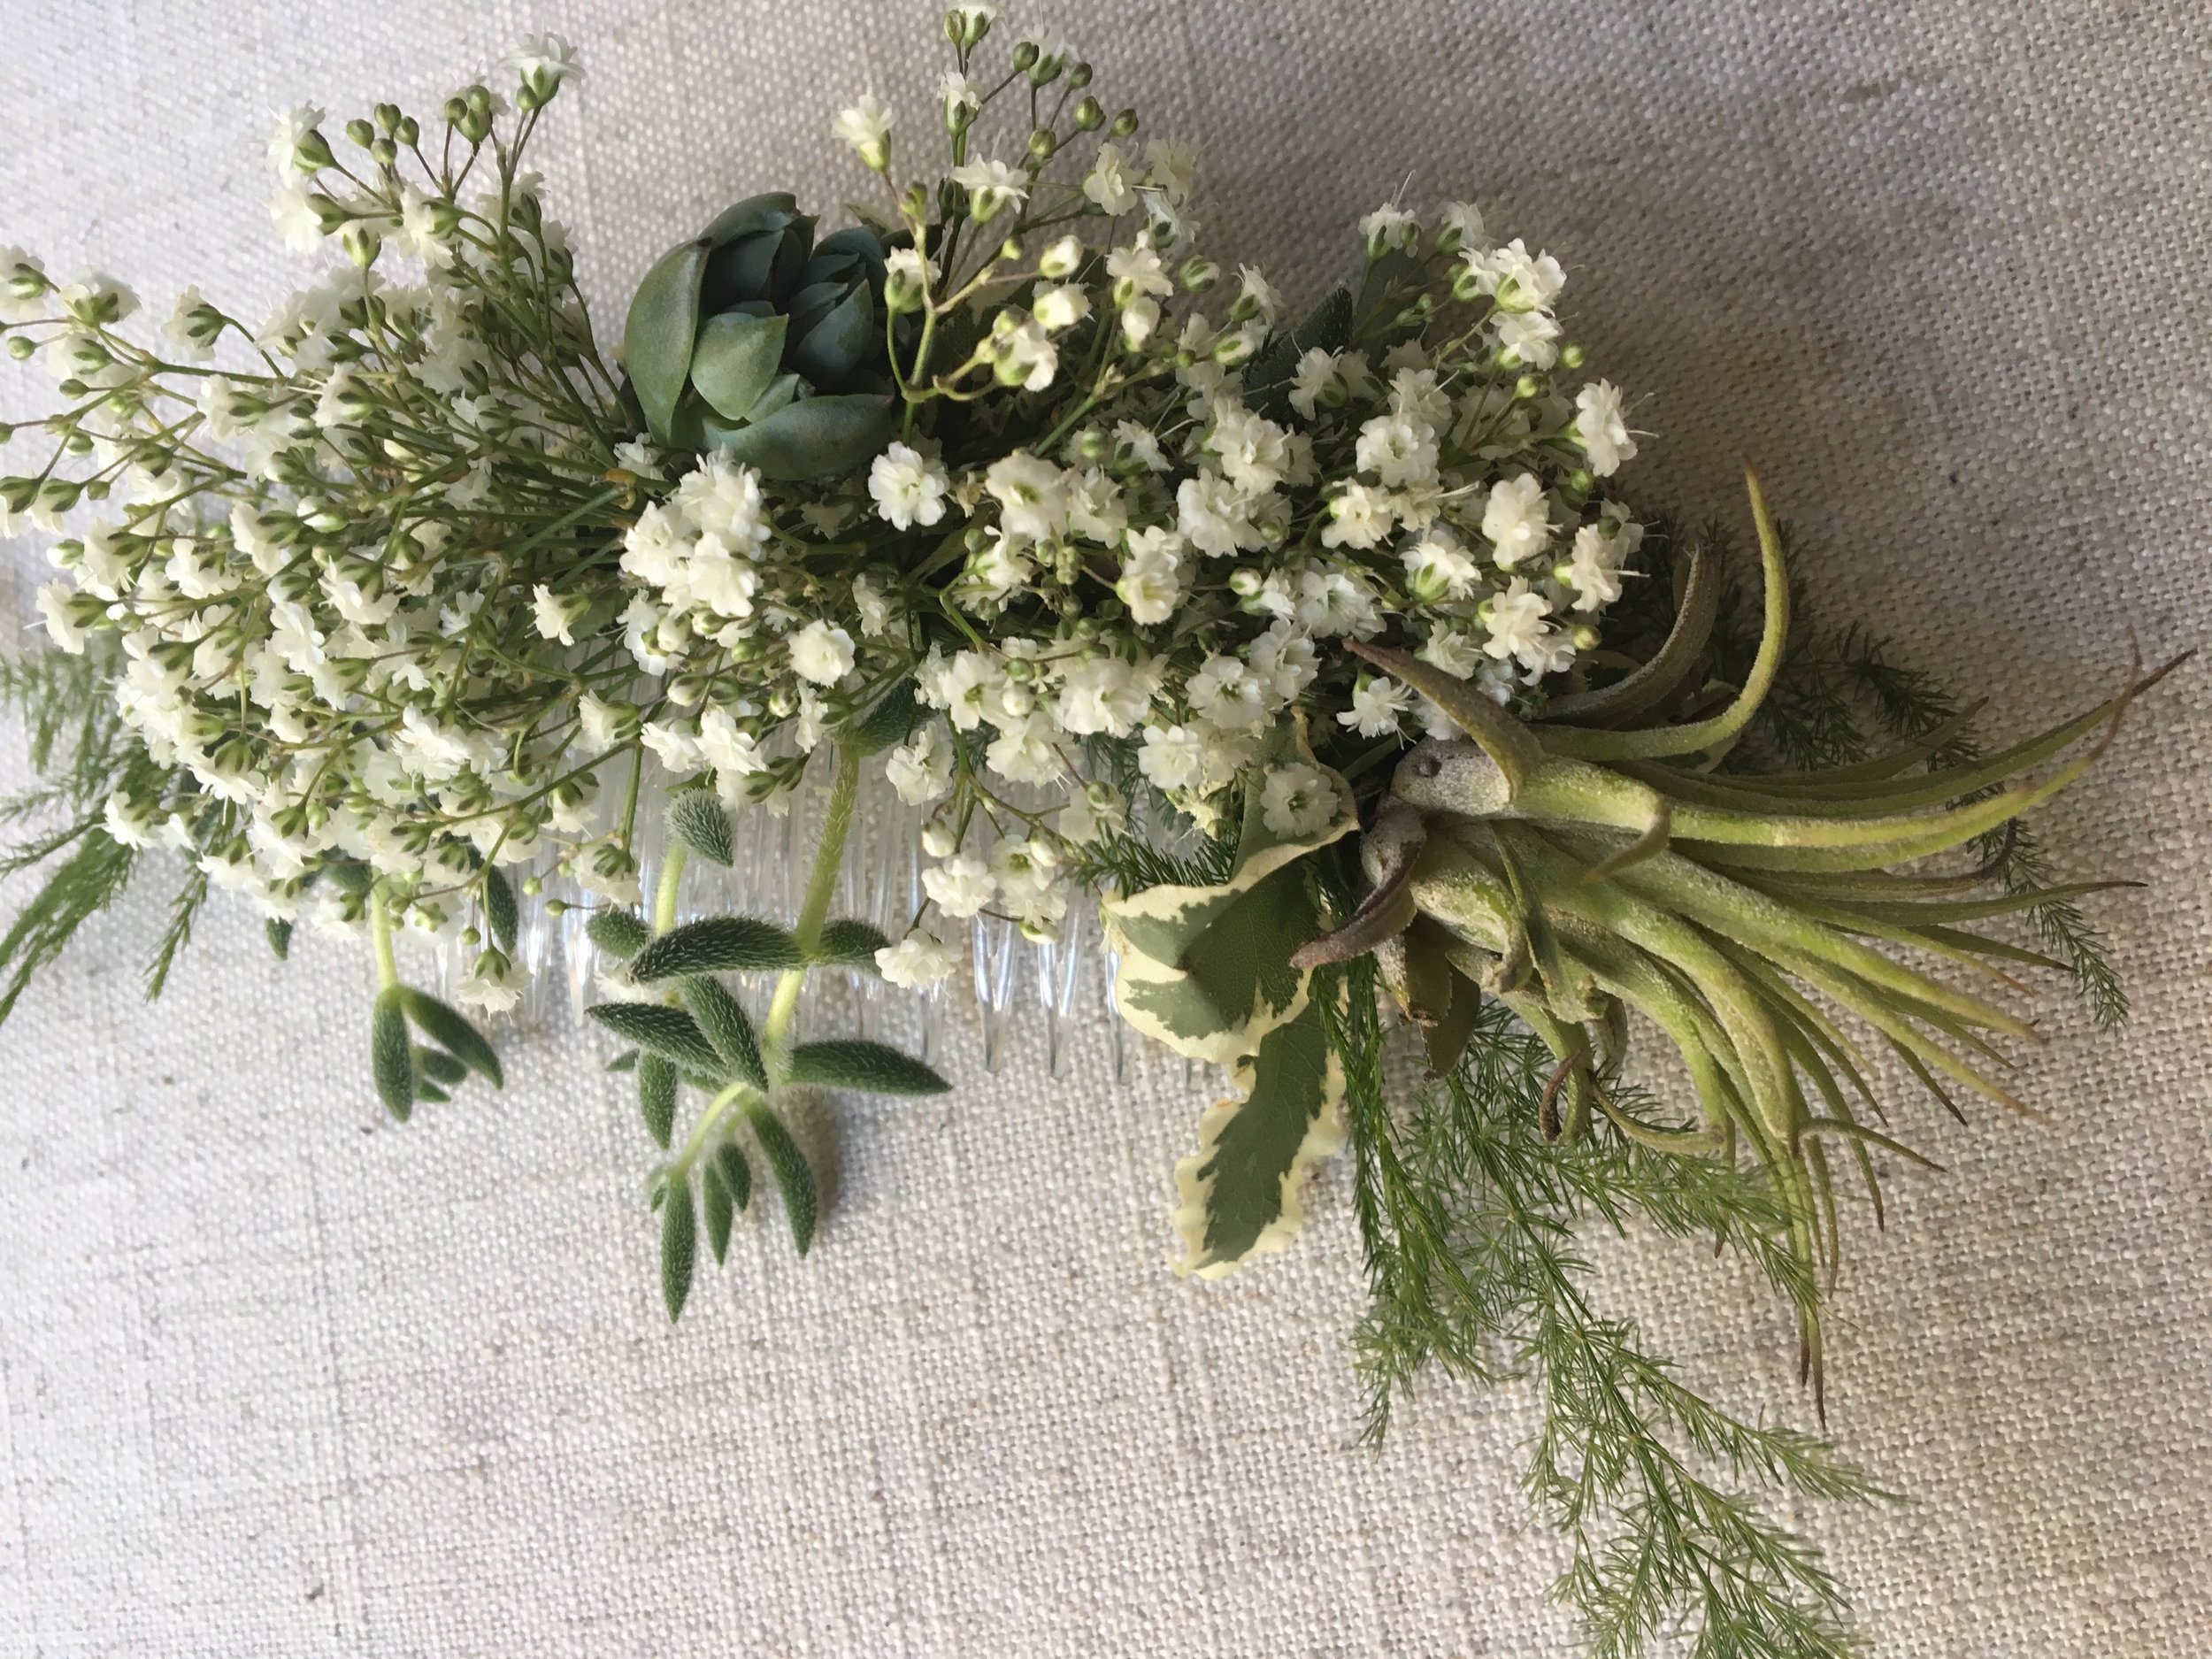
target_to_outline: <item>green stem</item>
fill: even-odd
[[[392,923],[384,890],[380,883],[372,887],[370,907],[373,941],[376,958],[380,992],[393,989],[400,983],[394,952]]]
[[[665,853],[656,891],[652,921],[655,934],[665,933],[673,926],[679,888],[688,855],[682,843],[672,841]]]
[[[740,1079],[720,1091],[705,1109],[670,1167],[672,1182],[684,1180],[730,1106],[741,1102],[749,1104],[758,1099],[758,1092],[751,1083]]]
[[[803,956],[810,957],[818,948],[851,824],[858,783],[860,755],[854,748],[841,742],[837,753],[837,765],[820,842],[793,933]],[[779,980],[762,1033],[763,1056],[772,1080],[780,1080],[787,1063],[785,1042],[807,971],[803,966],[785,971]]]

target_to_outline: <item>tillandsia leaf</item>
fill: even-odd
[[[738,1075],[758,1088],[766,1088],[768,1079],[751,1022],[733,996],[716,979],[701,974],[686,979],[680,987],[682,1002],[715,1051]]]
[[[388,987],[379,993],[373,1009],[371,1052],[373,1077],[380,1099],[394,1118],[404,1123],[411,1115],[415,1098],[414,1067],[401,987]]]
[[[489,1081],[495,1088],[503,1088],[503,1074],[495,1048],[464,1015],[438,999],[417,989],[403,990],[404,1010],[416,1027],[457,1056],[467,1067]]]
[[[635,910],[604,909],[594,911],[586,924],[587,935],[600,952],[617,961],[629,961],[653,939],[649,925]]]
[[[1734,742],[1758,711],[1780,669],[1789,634],[1791,606],[1786,557],[1755,473],[1747,465],[1745,480],[1760,551],[1763,595],[1763,626],[1756,657],[1736,697],[1719,713],[1701,721],[1622,732],[1597,732],[1567,726],[1548,728],[1545,745],[1554,754],[1590,760],[1612,760],[1661,757],[1724,749]]]
[[[662,1206],[661,1281],[664,1305],[671,1323],[679,1320],[688,1296],[695,1268],[697,1219],[688,1177],[670,1181]]]
[[[519,922],[517,901],[513,889],[504,874],[495,868],[486,867],[482,879],[482,902],[490,936],[503,952],[511,954],[515,948]]]
[[[1293,967],[1306,969],[1363,955],[1403,932],[1416,915],[1409,881],[1427,832],[1418,812],[1404,803],[1388,803],[1360,843],[1361,861],[1371,888],[1341,926],[1301,947],[1290,958]]]
[[[670,1147],[678,1096],[678,1069],[670,1060],[657,1053],[641,1053],[635,1069],[641,1119],[655,1143],[664,1149]]]
[[[808,958],[811,964],[850,968],[871,973],[876,972],[876,953],[891,943],[882,931],[871,924],[853,918],[837,918],[825,924],[816,947]]]
[[[1515,800],[1544,760],[1543,750],[1527,727],[1472,684],[1402,651],[1348,640],[1348,649],[1397,678],[1436,704],[1481,749],[1496,768],[1507,803]]]
[[[746,1118],[775,1179],[785,1207],[796,1254],[803,1257],[810,1250],[818,1216],[818,1199],[811,1168],[780,1118],[766,1103],[757,1102],[746,1107]]]
[[[860,1040],[834,1040],[795,1046],[789,1053],[787,1075],[789,1082],[868,1093],[900,1094],[931,1094],[947,1092],[951,1086],[931,1067],[883,1044]]]
[[[1311,1166],[1342,1145],[1343,1064],[1329,1043],[1322,1010],[1310,1000],[1298,1017],[1267,1032],[1255,1053],[1232,1068],[1233,1095],[1211,1105],[1201,1118],[1198,1149],[1177,1165],[1179,1202],[1175,1223],[1186,1249],[1177,1271],[1218,1278],[1251,1256],[1282,1250],[1303,1223],[1300,1190]],[[1333,972],[1319,995],[1340,995]]]
[[[688,1012],[660,1003],[617,1002],[595,1004],[587,1011],[604,1026],[648,1052],[674,1063],[680,1069],[710,1077],[721,1077],[726,1064]]]
[[[1101,911],[1122,953],[1116,987],[1117,1006],[1131,1025],[1190,1057],[1230,1064],[1255,1052],[1268,1031],[1298,1016],[1306,1001],[1308,973],[1291,964],[1292,955],[1321,930],[1303,859],[1354,830],[1357,820],[1348,786],[1325,772],[1336,792],[1338,810],[1325,825],[1307,835],[1280,835],[1266,826],[1258,787],[1248,790],[1238,848],[1227,880],[1210,886],[1160,884],[1105,901]],[[1299,721],[1277,726],[1262,757],[1263,765],[1291,759],[1318,769]]]
[[[843,742],[864,758],[905,740],[922,712],[915,696],[915,682],[910,679],[903,680],[847,726]]]
[[[729,972],[779,971],[804,965],[803,955],[791,933],[770,922],[751,917],[723,917],[705,918],[679,926],[652,940],[632,957],[629,972],[641,985],[672,978]]]
[[[731,867],[733,855],[732,828],[727,812],[718,799],[707,790],[691,789],[677,795],[667,810],[667,826],[672,836],[690,852],[724,869]]]
[[[1719,562],[1702,543],[1690,547],[1687,580],[1671,628],[1659,650],[1620,680],[1597,690],[1566,694],[1548,699],[1543,709],[1544,720],[1602,725],[1624,723],[1663,705],[1681,688],[1704,651],[1717,617],[1722,583]]]

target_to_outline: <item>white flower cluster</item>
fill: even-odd
[[[338,239],[350,257],[251,329],[188,291],[152,348],[119,332],[135,303],[103,278],[56,286],[27,254],[0,250],[0,316],[13,355],[49,365],[70,408],[16,434],[48,434],[57,465],[0,480],[0,534],[19,517],[51,533],[61,577],[37,595],[50,635],[63,650],[120,645],[115,704],[156,766],[159,787],[109,801],[106,830],[119,842],[180,849],[213,883],[250,895],[272,918],[301,911],[349,931],[363,921],[364,883],[321,878],[334,864],[371,872],[418,929],[457,931],[491,868],[534,861],[548,843],[579,842],[577,873],[604,893],[634,892],[635,866],[623,841],[601,841],[592,762],[618,735],[584,718],[595,690],[634,679],[579,667],[576,626],[621,609],[617,573],[579,555],[627,492],[608,485],[611,468],[650,465],[627,438],[616,380],[597,359],[559,227],[544,217],[495,96],[477,86],[448,105],[459,140],[443,173],[407,180],[397,157],[416,149],[415,123],[388,104],[349,130],[370,160],[364,186],[334,167],[319,110],[287,111],[272,142],[277,219],[307,245]],[[518,50],[519,101],[540,104],[578,69],[563,43],[541,39]],[[511,964],[488,948],[463,998],[495,1008],[515,998]],[[386,280],[386,243],[414,267]]]
[[[947,25],[957,63],[941,91],[949,161],[902,185],[893,111],[864,98],[834,125],[893,201],[869,293],[887,322],[889,437],[864,468],[785,482],[714,452],[679,461],[651,453],[591,335],[566,246],[520,156],[534,112],[581,70],[557,37],[518,48],[513,105],[480,85],[449,100],[442,151],[392,104],[345,128],[362,157],[338,167],[317,110],[288,111],[272,142],[278,222],[303,246],[338,242],[349,262],[251,332],[191,292],[165,328],[166,357],[117,332],[135,302],[111,281],[56,285],[27,257],[0,252],[0,319],[12,352],[50,364],[72,407],[42,423],[67,466],[0,480],[0,511],[58,529],[84,503],[98,514],[55,547],[65,574],[39,601],[58,644],[119,640],[119,706],[168,780],[157,797],[114,803],[114,834],[187,847],[214,879],[288,916],[326,868],[364,871],[421,926],[460,926],[498,868],[548,856],[600,899],[636,902],[632,833],[644,757],[679,780],[708,772],[730,803],[784,801],[816,749],[872,711],[920,706],[882,763],[901,797],[926,809],[927,925],[883,954],[887,976],[920,984],[949,967],[945,926],[989,912],[1048,936],[1064,918],[1098,838],[1144,825],[1148,791],[1206,829],[1247,797],[1286,835],[1317,828],[1339,797],[1316,766],[1259,764],[1270,731],[1297,714],[1325,768],[1372,764],[1438,718],[1397,681],[1364,672],[1344,641],[1387,641],[1508,702],[1577,672],[1631,571],[1641,531],[1599,486],[1636,451],[1622,398],[1562,336],[1559,265],[1517,241],[1494,246],[1471,206],[1370,214],[1360,280],[1298,322],[1259,270],[1228,273],[1194,250],[1193,157],[1099,104],[1087,66],[1058,45],[1024,41],[994,90],[969,74],[990,17],[972,6]],[[1063,86],[1050,125],[992,131],[1022,82]],[[318,904],[342,926],[360,914],[359,881],[314,884]],[[512,995],[504,956],[485,949],[478,999]],[[619,810],[601,807],[609,778],[628,783]]]
[[[1618,390],[1601,380],[1561,389],[1552,374],[1580,364],[1555,317],[1561,268],[1518,242],[1491,246],[1473,208],[1449,204],[1432,225],[1393,206],[1363,222],[1370,263],[1331,341],[1294,332],[1274,287],[1248,266],[1232,281],[1189,249],[1190,157],[1156,140],[1138,157],[1110,134],[1077,181],[1051,185],[1033,148],[1022,166],[969,155],[982,106],[964,68],[944,94],[956,165],[902,197],[915,235],[890,255],[887,303],[938,320],[980,311],[965,358],[897,364],[910,414],[854,495],[847,486],[765,508],[757,480],[710,459],[630,531],[623,567],[645,587],[628,628],[641,669],[671,675],[680,712],[648,726],[646,738],[680,773],[710,768],[731,799],[778,787],[769,756],[803,756],[841,718],[910,673],[929,715],[887,759],[900,797],[927,807],[926,893],[945,921],[996,913],[1048,936],[1065,914],[1087,842],[1127,824],[1131,805],[1112,780],[1139,779],[1205,827],[1245,788],[1279,833],[1317,828],[1336,797],[1310,766],[1255,770],[1267,732],[1296,710],[1339,764],[1440,720],[1397,681],[1363,672],[1337,641],[1386,638],[1505,702],[1573,672],[1627,577],[1642,531],[1595,487],[1636,451]],[[929,234],[918,214],[947,182],[995,239],[964,264],[956,237]],[[872,169],[892,169],[893,113],[871,98],[841,115],[836,130]],[[922,982],[949,966],[938,927],[893,947],[880,965],[902,982]],[[1028,224],[1073,213],[1108,234],[1026,239]],[[978,447],[961,400],[989,398],[1002,442]]]

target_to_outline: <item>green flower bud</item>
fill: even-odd
[[[1134,134],[1139,125],[1139,119],[1134,109],[1125,109],[1116,114],[1108,130],[1110,136],[1118,139],[1125,138]]]
[[[319,131],[309,130],[296,142],[294,153],[295,165],[303,172],[313,173],[333,166],[336,159]]]
[[[1219,279],[1221,273],[1217,263],[1202,256],[1193,256],[1181,265],[1179,273],[1179,280],[1186,291],[1193,293],[1202,292],[1212,287]]]
[[[368,121],[356,117],[347,123],[345,129],[349,140],[357,147],[366,150],[376,135],[376,131]]]
[[[1027,143],[1027,153],[1039,163],[1049,160],[1058,146],[1054,132],[1048,128],[1040,127],[1033,130]]]
[[[1104,123],[1105,116],[1102,106],[1095,97],[1087,95],[1080,100],[1073,112],[1072,119],[1077,129],[1086,133],[1096,130]]]
[[[1561,346],[1558,356],[1560,364],[1566,368],[1571,370],[1579,368],[1586,360],[1586,351],[1578,343],[1568,343]]]
[[[1033,42],[1024,41],[1018,43],[1011,55],[1011,66],[1016,73],[1026,73],[1035,66],[1039,60],[1040,53],[1038,46]]]
[[[341,242],[349,258],[357,266],[365,270],[373,265],[380,250],[381,239],[372,227],[365,221],[353,221],[346,225],[341,234]]]

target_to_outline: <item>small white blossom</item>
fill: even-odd
[[[956,919],[972,919],[990,902],[997,886],[988,865],[983,860],[970,855],[955,856],[922,872],[923,887],[929,899],[948,917]]]
[[[1341,804],[1338,791],[1326,775],[1314,766],[1300,762],[1272,768],[1262,790],[1262,819],[1267,829],[1285,840],[1302,839],[1317,833],[1334,821]]]
[[[788,643],[792,671],[806,680],[824,686],[835,684],[851,672],[856,659],[854,642],[847,629],[819,619],[808,624],[791,637]]]
[[[989,219],[1002,207],[1025,201],[1028,192],[1027,174],[1002,161],[994,158],[969,163],[953,169],[948,176],[969,192],[972,212],[979,220]]]
[[[1397,680],[1381,676],[1363,676],[1355,688],[1348,709],[1335,715],[1337,724],[1371,738],[1396,734],[1402,718],[1413,707],[1412,694]]]
[[[1599,380],[1584,385],[1577,393],[1574,434],[1584,449],[1592,472],[1598,477],[1609,476],[1637,453],[1637,445],[1625,424],[1621,391],[1608,381]]]
[[[1083,195],[1108,215],[1119,216],[1136,205],[1138,197],[1127,156],[1118,143],[1110,141],[1101,143],[1094,165],[1082,183]]]
[[[951,974],[955,964],[946,943],[932,933],[918,928],[894,944],[877,950],[873,955],[879,972],[886,982],[902,988],[918,989],[934,985]]]
[[[897,530],[934,526],[943,518],[950,480],[942,465],[903,443],[895,442],[871,464],[867,487],[880,516]]]
[[[1520,473],[1493,487],[1487,497],[1481,523],[1481,534],[1493,543],[1494,560],[1501,568],[1510,570],[1526,559],[1541,555],[1550,539],[1549,504],[1540,480],[1532,473]]]
[[[854,150],[865,165],[880,173],[888,164],[893,113],[889,107],[872,94],[864,96],[853,105],[841,111],[833,122],[833,134]]]

